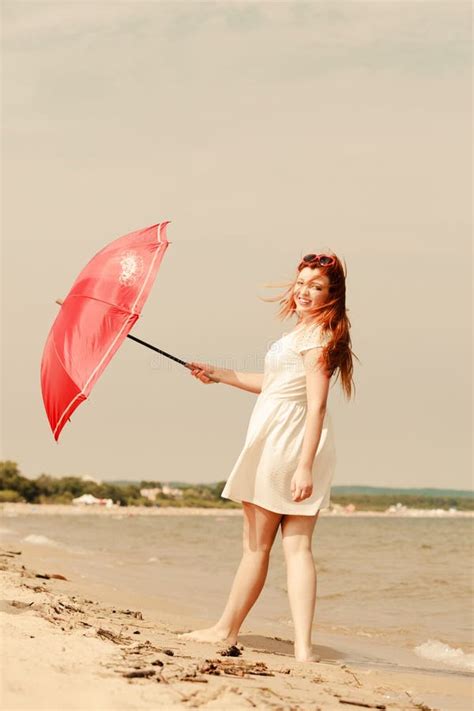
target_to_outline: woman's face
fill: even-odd
[[[321,270],[317,268],[304,267],[300,272],[293,290],[293,293],[296,305],[296,312],[301,316],[308,312],[314,307],[322,305],[327,300],[329,293],[329,280],[327,276],[321,274]]]

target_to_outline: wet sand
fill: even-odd
[[[2,709],[58,710],[90,708],[119,711],[123,709],[194,708],[230,709],[245,708],[325,711],[347,708],[407,709],[469,709],[471,704],[472,678],[465,676],[389,670],[345,663],[339,649],[314,644],[321,661],[306,663],[294,661],[292,640],[261,634],[241,635],[235,647],[182,640],[176,634],[194,628],[196,621],[175,611],[144,611],[134,604],[139,602],[122,592],[94,587],[81,579],[62,579],[61,558],[66,552],[56,553],[54,569],[34,546],[0,549],[0,571],[2,590],[0,612],[2,649],[3,683],[0,699]]]

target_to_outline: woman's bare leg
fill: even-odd
[[[258,598],[263,587],[267,575],[270,551],[278,529],[282,515],[267,510],[249,502],[243,502],[243,555],[236,573],[226,605],[219,620],[212,627],[181,634],[180,637],[201,641],[210,642],[224,641],[230,644],[236,643],[239,630],[246,616]]]
[[[284,514],[281,524],[282,530],[282,541],[287,567],[287,584],[289,601],[294,625],[294,642],[295,658],[300,661],[315,661],[319,660],[312,652],[311,634],[316,602],[316,588],[317,582],[315,565],[312,550],[312,536],[319,512],[315,516],[295,515]]]

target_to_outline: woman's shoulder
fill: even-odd
[[[303,324],[295,330],[294,335],[297,343],[304,342],[317,342],[324,346],[330,340],[331,336],[330,331],[325,331],[321,323],[314,321],[307,324]]]

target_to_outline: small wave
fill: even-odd
[[[439,661],[450,666],[460,669],[474,671],[474,653],[466,653],[460,648],[453,648],[448,645],[437,640],[430,640],[414,648],[415,652],[420,656],[435,661]]]
[[[53,539],[51,539],[46,536],[38,534],[30,534],[23,539],[27,543],[38,545],[45,545],[57,547],[61,547],[61,544]]]

